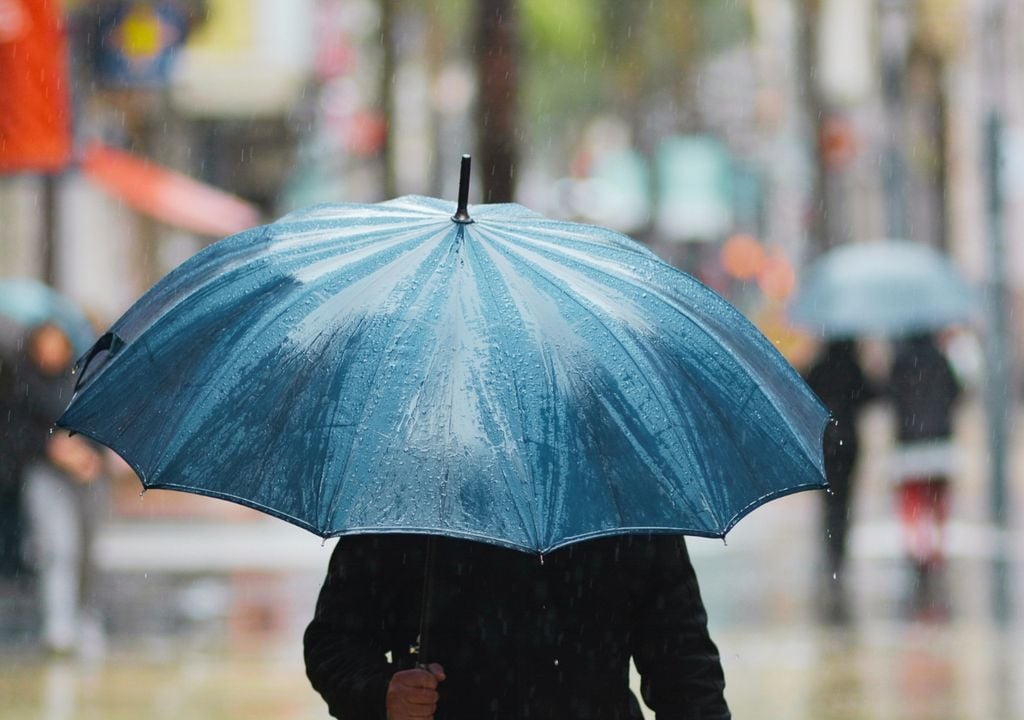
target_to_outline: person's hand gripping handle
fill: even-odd
[[[386,695],[386,708],[388,720],[430,720],[434,717],[439,696],[437,685],[446,678],[443,667],[435,662],[428,665],[395,673],[389,683]]]

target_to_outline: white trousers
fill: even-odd
[[[39,593],[42,615],[42,640],[49,648],[60,651],[71,650],[77,643],[80,624],[83,568],[87,550],[86,545],[85,509],[81,489],[46,463],[35,463],[26,470],[24,492],[25,513],[29,523],[30,553],[38,571]]]

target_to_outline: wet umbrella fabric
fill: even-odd
[[[808,267],[790,311],[790,317],[794,322],[827,336],[840,337],[867,334],[900,335],[932,330],[971,320],[977,311],[977,301],[968,283],[944,255],[925,244],[899,240],[847,244],[827,252]]]
[[[825,485],[820,452],[826,411],[771,344],[726,301],[623,236],[600,228],[548,220],[517,205],[477,205],[471,223],[453,222],[454,203],[408,196],[378,205],[317,206],[214,244],[169,274],[118,321],[85,360],[79,389],[61,424],[110,446],[134,467],[146,487],[187,490],[250,505],[325,536],[370,532],[437,533],[541,553],[584,538],[635,531],[722,536],[745,514],[773,497]]]

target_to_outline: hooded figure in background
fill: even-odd
[[[835,619],[841,619],[845,612],[843,587],[847,537],[854,495],[854,474],[859,452],[857,424],[864,406],[878,395],[864,373],[858,360],[857,345],[853,339],[842,338],[828,341],[815,361],[805,374],[806,381],[832,414],[832,420],[826,429],[823,442],[826,476],[830,489],[824,496],[823,527],[826,539],[826,614]]]
[[[19,578],[27,569],[23,560],[23,549],[25,523],[22,511],[23,472],[27,459],[42,453],[44,439],[31,437],[28,423],[21,416],[16,372],[20,364],[19,358],[23,351],[24,328],[0,315],[0,578]]]

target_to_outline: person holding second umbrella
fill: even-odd
[[[933,600],[934,581],[943,564],[943,535],[949,508],[949,481],[956,464],[955,450],[952,443],[954,408],[961,394],[961,387],[947,358],[937,345],[932,334],[921,331],[898,342],[890,374],[890,395],[895,406],[897,440],[893,471],[895,477],[906,552],[915,572],[915,603],[919,606]]]
[[[805,374],[808,384],[831,411],[833,417],[823,437],[826,474],[829,482],[829,493],[824,496],[823,525],[825,540],[826,577],[823,596],[825,617],[831,621],[846,620],[845,584],[846,544],[853,504],[855,471],[859,452],[858,420],[866,404],[876,397],[878,391],[863,372],[858,357],[856,341],[851,338],[837,337],[827,341],[818,357]]]

